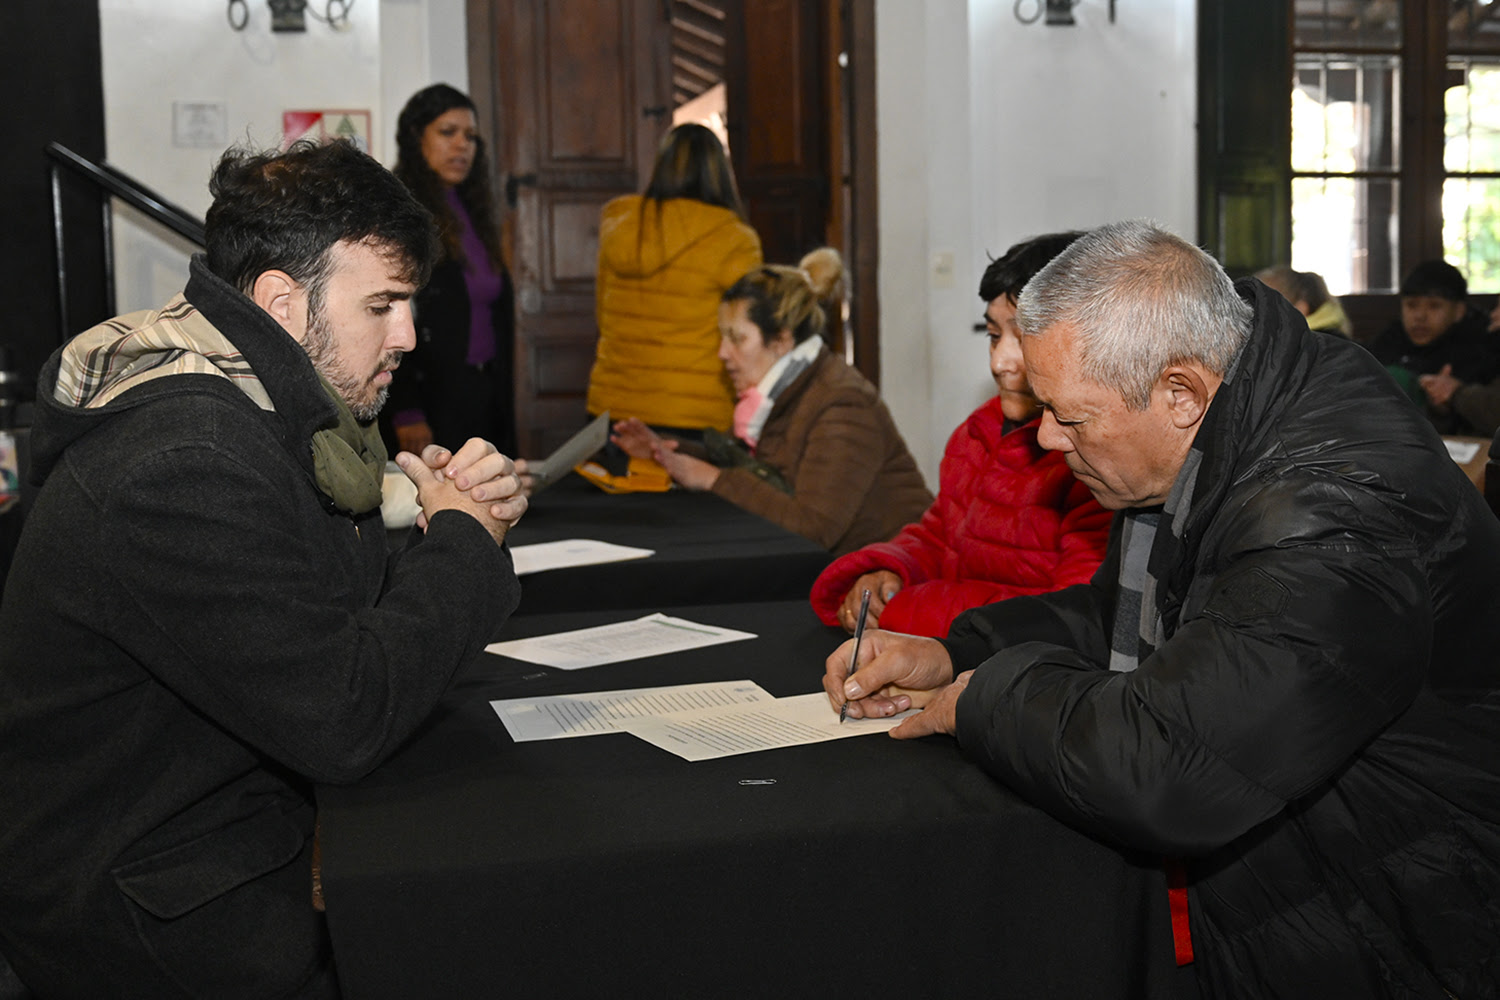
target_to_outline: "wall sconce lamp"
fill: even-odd
[[[306,32],[305,12],[306,8],[306,0],[266,0],[271,12],[271,31],[276,32]]]
[[[1032,24],[1045,17],[1045,24],[1049,26],[1072,26],[1076,24],[1072,9],[1084,0],[1015,0],[1013,11],[1017,20],[1024,24]],[[1108,19],[1111,24],[1116,22],[1116,0],[1108,0]],[[1028,2],[1034,5],[1029,17],[1025,12]]]
[[[309,9],[309,0],[266,0],[271,16],[271,31],[276,32],[306,32],[306,15],[322,21],[337,29],[347,27],[354,0],[324,0],[324,12],[321,16],[314,10]],[[236,32],[244,30],[248,24],[250,15],[248,0],[228,0],[227,18],[231,27]]]

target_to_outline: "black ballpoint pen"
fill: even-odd
[[[865,626],[871,593],[869,589],[864,589],[862,596],[860,610],[858,615],[848,673],[852,674],[856,669],[859,650]],[[840,725],[844,722],[847,716],[847,699],[840,709]]]

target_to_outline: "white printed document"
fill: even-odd
[[[620,727],[636,736],[692,762],[776,748],[795,746],[888,731],[916,709],[888,718],[839,721],[837,713],[831,710],[827,696],[821,692],[741,705],[625,720]]]
[[[543,636],[492,643],[484,648],[489,652],[560,669],[578,669],[754,638],[752,633],[700,624],[656,613],[640,619]]]
[[[599,564],[638,559],[654,555],[654,550],[620,545],[589,539],[569,539],[511,547],[511,551],[517,576],[549,570]]]
[[[605,411],[543,460],[528,463],[528,471],[533,478],[532,496],[535,495],[560,479],[575,466],[583,462],[607,444],[611,423],[609,412]]]
[[[1449,456],[1459,465],[1465,465],[1476,457],[1481,446],[1481,442],[1455,440],[1450,438],[1443,438]]]
[[[552,696],[539,698],[494,700],[490,702],[514,741],[521,742],[581,736],[623,731],[623,723],[644,717],[697,711],[744,703],[773,701],[772,696],[752,681],[742,680]]]

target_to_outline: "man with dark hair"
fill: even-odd
[[[416,485],[422,513],[408,548],[390,557],[379,509],[386,453],[371,422],[414,335],[409,300],[431,266],[435,246],[430,217],[381,165],[342,142],[267,154],[228,152],[213,174],[206,255],[194,256],[186,289],[161,310],[120,316],[76,337],[51,357],[39,382],[32,476],[41,483],[0,606],[0,949],[33,992],[48,997],[336,997],[338,987],[312,883],[313,783],[354,780],[377,766],[423,721],[460,665],[480,651],[519,602],[519,587],[502,539],[526,507],[510,460],[476,438],[453,453],[434,447],[396,459]]]
[[[1014,245],[986,268],[979,287],[989,345],[990,373],[999,391],[952,433],[942,459],[939,494],[923,515],[888,541],[871,544],[836,559],[815,581],[810,601],[823,622],[854,630],[864,590],[871,592],[867,625],[923,635],[943,635],[957,615],[972,607],[1018,595],[1042,593],[1089,580],[1104,555],[1110,517],[1071,474],[1061,458],[1039,446],[1036,438],[1039,407],[1027,383],[1015,317],[1017,299],[1029,279],[1082,233],[1068,232],[1038,236]]]
[[[1117,511],[1109,555],[1091,583],[974,609],[940,641],[877,631],[865,635],[852,677],[847,643],[828,658],[824,684],[834,708],[867,718],[925,705],[892,732],[899,738],[949,732],[995,778],[1066,822],[1119,845],[1163,855],[1184,993],[1217,997],[1496,997],[1500,992],[1500,594],[1500,524],[1421,418],[1364,350],[1349,341],[1314,333],[1284,298],[1252,278],[1234,284],[1203,251],[1147,223],[1116,223],[1082,237],[1027,284],[1017,312],[1031,385],[1044,410],[1038,441],[1058,451],[1104,506]]]
[[[1500,347],[1488,332],[1485,316],[1467,307],[1467,279],[1452,265],[1439,259],[1419,263],[1401,283],[1401,316],[1366,345],[1414,401],[1423,406],[1431,423],[1443,434],[1470,434],[1482,432],[1465,416],[1465,411],[1450,407],[1448,398],[1436,386],[1429,392],[1422,377],[1437,374],[1464,383],[1485,383],[1500,375]]]

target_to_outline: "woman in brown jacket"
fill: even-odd
[[[933,499],[875,387],[825,348],[821,336],[826,320],[822,303],[843,286],[843,263],[836,250],[825,247],[806,256],[799,267],[763,266],[749,272],[725,292],[719,308],[720,356],[739,399],[734,412],[734,439],[709,432],[700,446],[656,434],[637,419],[617,422],[613,441],[633,456],[655,458],[685,489],[710,490],[743,508],[817,542],[837,556],[890,536],[920,516]]]

